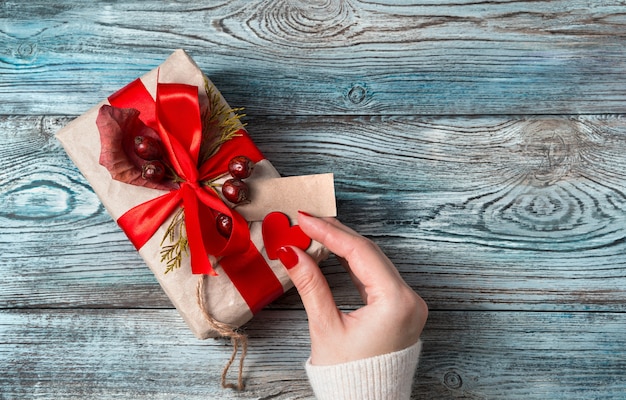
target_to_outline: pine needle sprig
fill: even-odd
[[[174,215],[172,221],[168,227],[161,242],[161,249],[160,253],[161,257],[161,262],[166,262],[166,267],[165,274],[181,267],[183,255],[188,256],[189,254],[188,241],[186,234],[184,215],[184,211],[181,207]],[[172,244],[164,246],[165,241],[167,241]]]
[[[240,113],[245,108],[231,108],[223,100],[220,93],[214,89],[206,77],[204,80],[204,88],[209,101],[209,107],[202,113],[203,125],[202,133],[203,135],[199,161],[200,166],[207,160],[218,152],[222,144],[235,137],[239,136],[238,131],[247,125],[240,120],[247,115]]]

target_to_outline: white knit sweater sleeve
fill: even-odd
[[[413,380],[421,349],[421,340],[417,343],[403,350],[378,356],[337,365],[323,366],[312,365],[309,358],[305,366],[310,383],[318,400],[405,400],[410,398]]]

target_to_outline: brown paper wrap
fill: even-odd
[[[265,252],[261,233],[262,219],[270,211],[282,211],[295,221],[297,211],[302,210],[317,216],[336,216],[336,210],[332,174],[282,178],[267,159],[256,164],[252,177],[246,180],[251,188],[252,202],[237,209],[250,223],[251,240],[263,256],[286,291],[292,286],[281,263],[277,260],[269,260]],[[100,106],[108,102],[103,101],[59,131],[56,135],[69,156],[86,178],[112,217],[116,220],[131,208],[161,195],[162,191],[127,184],[112,179],[107,169],[99,164],[100,148],[100,136],[95,122]],[[160,260],[161,242],[171,217],[138,252],[152,271],[165,292],[195,335],[201,339],[219,335],[204,317],[196,296],[199,275],[192,275],[188,257],[185,258],[181,267],[165,274],[165,266]],[[214,319],[238,327],[252,318],[252,314],[247,304],[218,264],[213,266],[218,276],[205,277],[203,299],[206,309]],[[155,96],[157,77],[161,83],[182,83],[198,86],[202,102],[207,97],[204,89],[205,77],[190,57],[181,49],[171,55],[159,68],[151,71],[141,78],[147,89]],[[326,249],[314,241],[306,252],[319,261],[327,256]],[[208,81],[215,93],[219,93],[212,83]],[[227,105],[224,99],[220,100]]]

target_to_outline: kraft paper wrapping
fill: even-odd
[[[293,286],[279,260],[268,260],[264,247],[261,231],[263,217],[271,211],[285,212],[294,222],[299,209],[318,216],[336,216],[336,208],[332,174],[325,174],[282,178],[267,159],[257,163],[251,177],[245,180],[251,187],[252,203],[236,208],[250,223],[251,240],[263,256],[286,291]],[[100,135],[95,121],[101,105],[109,103],[105,100],[61,129],[56,135],[69,156],[89,182],[111,216],[116,220],[131,208],[161,195],[166,192],[128,184],[113,180],[107,169],[99,164],[100,148]],[[165,265],[160,260],[161,241],[170,222],[171,216],[139,251],[148,266],[195,336],[201,339],[218,336],[203,316],[196,297],[196,287],[200,275],[192,275],[188,256],[183,262],[181,267],[165,274]],[[207,277],[204,296],[205,306],[213,317],[219,321],[239,327],[253,317],[247,304],[219,265],[211,258],[218,276]],[[177,50],[160,66],[140,78],[153,97],[155,96],[157,77],[160,83],[182,83],[198,86],[201,103],[206,97],[204,86],[206,78],[190,57],[182,50]],[[328,251],[319,243],[313,242],[307,251],[317,262],[327,257]],[[220,92],[213,86],[215,93]],[[227,105],[222,96],[221,101]]]

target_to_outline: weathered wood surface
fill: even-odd
[[[223,399],[310,399],[311,395],[302,365],[302,357],[307,356],[308,336],[305,315],[299,311],[264,311],[248,325],[251,349],[246,370],[248,391],[235,396],[216,388],[215,384],[230,353],[226,343],[220,340],[196,341],[173,310],[153,310],[87,309],[79,313],[72,310],[39,310],[0,311],[0,325],[3,333],[0,351],[3,361],[4,398],[42,398]],[[626,346],[621,313],[469,312],[434,312],[424,335],[425,346],[414,391],[414,398],[440,399],[445,398],[522,398],[567,399],[580,398],[609,399],[621,398],[626,360],[617,349]]]
[[[620,399],[626,389],[626,121],[623,114],[626,103],[626,6],[621,2],[588,1],[440,2],[407,4],[393,1],[158,2],[0,1],[0,398],[312,398],[302,366],[308,352],[305,316],[298,297],[292,290],[252,321],[247,328],[252,340],[246,376],[250,391],[240,394],[218,389],[217,378],[231,350],[222,341],[195,341],[139,257],[52,136],[61,126],[124,84],[159,64],[175,48],[186,48],[234,106],[246,106],[250,135],[283,175],[335,172],[340,219],[379,242],[409,282],[428,302],[432,311],[424,336],[425,345],[413,398]],[[340,304],[347,309],[359,306],[358,298],[338,264],[331,259],[322,265]]]
[[[146,5],[146,1],[86,1],[8,0],[0,3],[0,38],[4,46],[0,51],[1,95],[0,114],[79,114],[131,80],[159,64],[174,49],[184,46],[234,104],[246,107],[251,114],[387,114],[602,113],[623,112],[626,99],[626,79],[622,71],[626,62],[626,16],[622,1],[565,0],[555,1],[445,1],[413,2],[381,0],[373,1],[244,1],[176,1]]]
[[[408,281],[424,295],[434,309],[492,309],[624,311],[626,300],[626,214],[626,173],[620,160],[626,149],[626,120],[618,116],[591,117],[490,117],[476,118],[358,117],[342,118],[296,117],[249,118],[251,136],[279,170],[297,174],[319,173],[332,168],[336,175],[339,215],[353,227],[373,238],[391,254]],[[1,138],[5,144],[0,163],[3,179],[0,241],[6,244],[0,259],[3,263],[1,300],[15,307],[115,306],[168,307],[169,302],[154,285],[154,279],[51,134],[69,119],[49,117],[10,117],[0,119]],[[328,262],[328,277],[339,286],[349,282],[336,263]],[[357,294],[340,290],[341,303],[356,304]],[[33,287],[44,296],[34,296],[23,288]],[[280,126],[285,132],[276,137],[275,127]],[[293,305],[294,298],[280,304]]]

